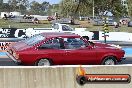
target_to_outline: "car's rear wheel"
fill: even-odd
[[[116,63],[116,58],[112,56],[108,56],[107,58],[106,56],[102,63],[102,65],[115,65]]]
[[[52,64],[51,60],[49,59],[41,59],[34,64],[37,66],[51,66]]]

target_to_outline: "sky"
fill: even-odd
[[[29,2],[36,1],[40,3],[44,2],[45,1],[50,2],[50,4],[56,4],[60,2],[62,0],[28,0]],[[4,0],[2,1],[7,2],[9,0]]]

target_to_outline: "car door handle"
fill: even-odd
[[[72,52],[68,50],[67,52],[66,50],[67,53]]]

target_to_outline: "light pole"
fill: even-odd
[[[93,1],[93,20],[95,15],[94,12],[95,9],[94,4],[94,0]]]

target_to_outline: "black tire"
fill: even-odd
[[[86,77],[82,76],[77,76],[77,79],[76,77],[77,82],[79,85],[83,85],[86,84],[87,80]]]
[[[102,65],[116,65],[116,58],[112,56],[109,56],[105,57],[106,58],[102,61]]]
[[[43,59],[45,58],[41,59],[35,62],[35,66],[51,66],[52,65],[52,61],[49,59],[45,59],[47,58]]]

